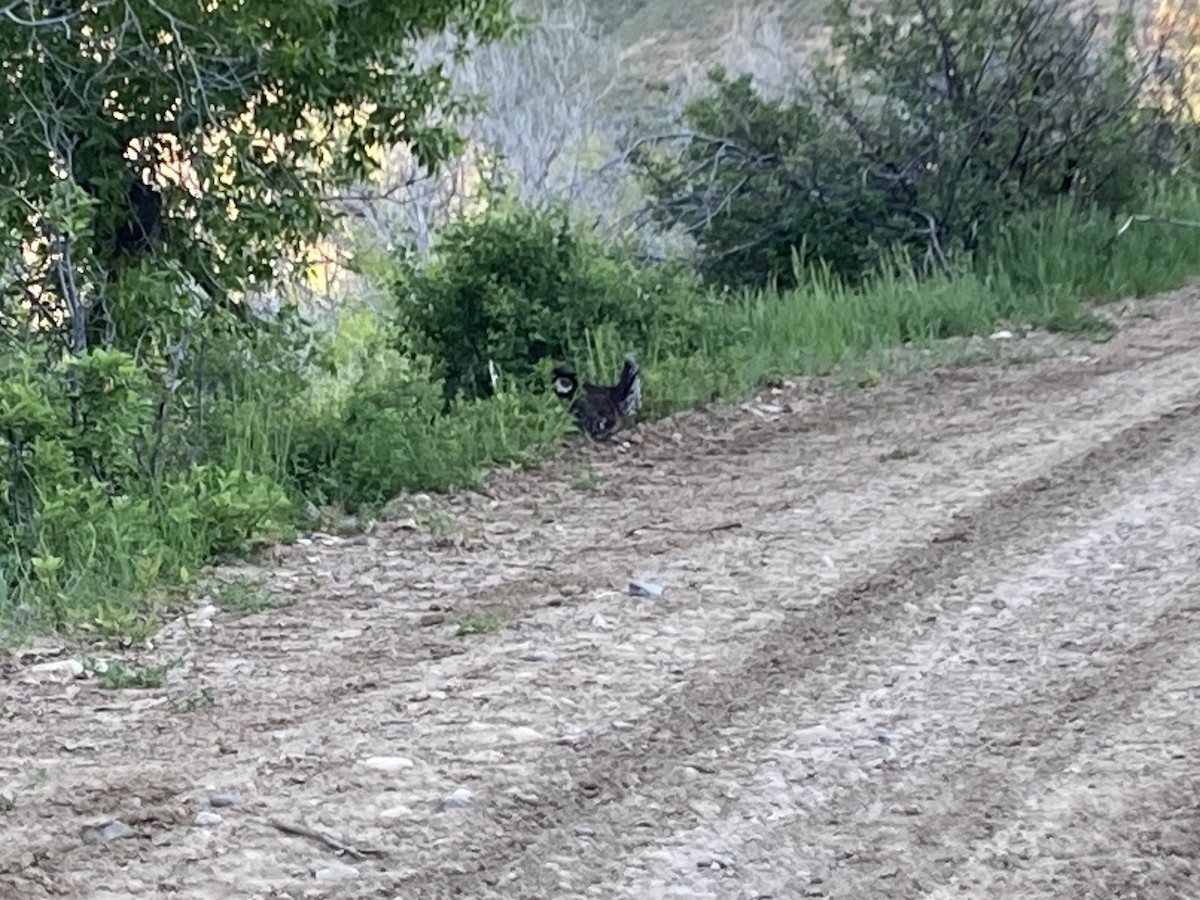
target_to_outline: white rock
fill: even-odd
[[[203,827],[214,826],[221,823],[223,819],[221,815],[210,810],[201,810],[196,815],[194,819],[194,825]]]
[[[340,881],[357,878],[360,872],[352,866],[342,863],[335,862],[328,866],[323,867],[315,871],[314,876],[317,881],[325,882]]]
[[[474,798],[472,792],[465,788],[458,788],[445,797],[443,803],[444,807],[448,809],[462,809],[472,806],[474,802]]]
[[[414,815],[413,810],[407,806],[400,805],[380,811],[378,815],[379,819],[386,821],[391,821],[410,818]]]
[[[366,767],[389,773],[393,773],[414,767],[414,761],[405,757],[391,756],[377,756],[366,759],[361,763]]]
[[[30,667],[30,672],[42,679],[58,681],[69,681],[84,675],[84,665],[76,659],[66,659],[36,664]]]
[[[810,746],[825,743],[836,739],[837,735],[833,730],[822,724],[794,731],[791,737],[793,742],[802,746]]]
[[[83,844],[96,846],[106,844],[112,841],[136,836],[136,830],[120,820],[111,820],[103,826],[86,830],[82,835]]]
[[[539,741],[544,739],[543,735],[535,729],[523,726],[519,726],[509,730],[509,735],[513,741],[524,743]]]
[[[996,341],[1005,341],[1013,339],[1013,333],[1008,330],[998,330],[991,335],[989,339]]]
[[[663,591],[662,586],[654,583],[643,581],[631,581],[628,588],[630,595],[637,597],[657,597],[662,595]]]

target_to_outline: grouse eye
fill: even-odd
[[[555,380],[554,387],[555,392],[562,395],[569,394],[573,391],[573,384],[571,380],[563,376],[561,376]]]

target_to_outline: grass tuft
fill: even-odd
[[[507,619],[502,611],[489,609],[472,612],[454,619],[452,623],[456,628],[456,635],[461,636],[467,636],[494,633],[504,629],[507,624]]]
[[[264,586],[250,579],[239,578],[218,583],[214,590],[213,601],[216,606],[227,611],[247,613],[259,612],[277,607],[279,602]]]
[[[154,689],[163,687],[167,673],[182,663],[182,659],[176,659],[160,665],[140,668],[130,668],[118,661],[101,661],[89,659],[84,661],[84,669],[96,677],[98,686],[105,690],[146,689]]]

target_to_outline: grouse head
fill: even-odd
[[[578,388],[578,379],[576,373],[570,368],[563,366],[554,367],[553,374],[554,379],[553,386],[555,394],[562,399],[567,400],[574,396]]]

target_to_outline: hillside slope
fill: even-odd
[[[668,75],[693,67],[703,69],[716,62],[732,63],[727,57],[732,41],[738,52],[777,53],[782,49],[794,50],[808,44],[821,22],[826,0],[780,0],[774,3],[730,3],[719,0],[693,0],[684,4],[667,0],[585,0],[588,13],[622,48],[634,70],[644,74]],[[760,28],[765,24],[771,33],[763,35]]]
[[[621,47],[634,73],[644,77],[668,77],[693,68],[702,71],[717,61],[736,69],[751,71],[762,68],[764,57],[789,56],[793,62],[806,56],[813,45],[821,41],[822,24],[828,0],[774,0],[770,2],[706,0],[582,0],[589,16]],[[1139,17],[1148,16],[1154,9],[1171,5],[1154,0],[1096,0],[1095,4],[1105,15],[1132,6]],[[1093,0],[1069,0],[1068,5],[1077,8],[1091,7]],[[863,0],[863,6],[871,6],[871,0]]]

